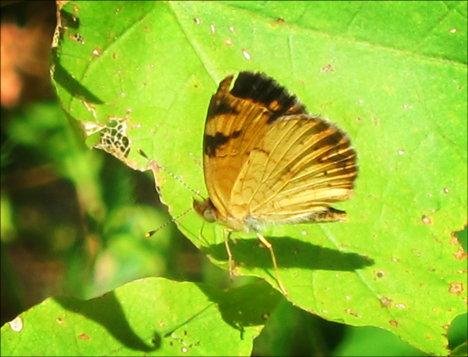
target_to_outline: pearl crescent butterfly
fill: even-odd
[[[270,251],[277,282],[283,293],[287,293],[280,280],[273,247],[260,232],[268,225],[285,224],[346,221],[346,213],[330,207],[333,203],[347,199],[351,194],[354,181],[357,175],[356,154],[344,132],[320,116],[309,114],[299,100],[273,79],[262,73],[244,71],[239,74],[231,90],[233,75],[222,80],[217,91],[212,97],[208,111],[205,128],[203,151],[204,174],[209,198],[203,201],[194,200],[194,208],[207,222],[218,222],[226,227],[224,236],[231,275],[233,261],[228,242],[229,231],[255,232],[258,238]]]

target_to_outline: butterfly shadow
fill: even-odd
[[[279,269],[288,268],[298,268],[312,270],[347,271],[355,271],[373,265],[374,261],[370,258],[356,253],[348,252],[343,252],[338,250],[323,247],[288,237],[267,237],[268,241],[272,244]],[[229,241],[232,256],[236,266],[263,268],[268,270],[272,269],[273,265],[269,251],[258,239],[238,239]],[[221,261],[227,261],[228,257],[224,243],[209,246],[204,248],[204,252],[210,255],[215,259]]]

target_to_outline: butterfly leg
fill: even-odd
[[[229,273],[232,280],[233,272],[233,267],[234,263],[232,258],[232,254],[229,245],[229,234],[231,231],[230,229],[226,228],[222,230],[224,231],[223,232],[225,245],[226,251],[228,255],[229,269]]]
[[[263,236],[257,232],[257,236],[264,246],[269,249],[271,256],[275,273],[275,277],[280,288],[284,295],[288,295],[287,291],[282,284],[279,276],[277,264],[275,255],[272,244]]]

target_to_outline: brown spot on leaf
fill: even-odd
[[[24,326],[22,318],[19,316],[13,320],[9,322],[10,328],[15,332],[21,332]]]
[[[459,282],[454,282],[450,284],[449,291],[450,293],[459,295],[464,290],[463,287],[463,283]]]
[[[345,312],[356,317],[360,317],[356,312],[350,309],[346,309]]]
[[[392,306],[392,300],[386,297],[382,297],[380,300],[380,302],[382,306],[383,307],[387,307],[387,308]]]
[[[458,239],[454,236],[453,235],[449,242],[449,244],[456,245],[460,244],[459,243]]]
[[[380,270],[375,272],[375,277],[376,279],[380,279],[384,277],[385,275],[385,271]]]
[[[102,49],[99,47],[95,47],[92,52],[92,56],[95,57],[100,57],[102,53]]]
[[[467,258],[467,254],[465,253],[461,247],[460,247],[458,251],[454,253],[455,258],[459,260],[462,260]]]
[[[243,55],[245,59],[250,60],[251,58],[250,54],[246,51],[248,50],[243,49],[241,50]]]
[[[432,224],[432,220],[428,217],[424,215],[422,217],[422,222],[427,225],[428,225]]]
[[[69,38],[75,42],[79,43],[84,45],[85,43],[84,37],[81,34],[77,33],[75,34],[71,34],[70,33]]]
[[[89,340],[90,338],[89,336],[83,333],[79,335],[78,334],[78,338],[84,340]]]
[[[327,65],[321,68],[320,72],[333,72],[334,70],[331,64],[327,64]]]

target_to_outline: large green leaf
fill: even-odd
[[[120,133],[132,140],[129,156],[123,159],[128,165],[142,169],[148,164],[135,149],[140,148],[166,169],[155,173],[161,196],[174,217],[191,207],[194,194],[187,185],[206,194],[201,166],[203,131],[207,105],[220,80],[229,74],[249,69],[266,72],[297,95],[312,113],[320,113],[348,132],[358,153],[359,173],[353,198],[336,207],[347,211],[350,223],[321,224],[273,227],[264,234],[274,246],[282,282],[288,291],[287,299],[304,309],[328,319],[352,325],[372,325],[391,331],[423,351],[440,355],[446,354],[446,330],[453,318],[466,311],[466,255],[452,233],[466,225],[466,163],[467,159],[466,2],[206,2],[79,2],[66,5],[62,12],[63,32],[57,51],[54,76],[64,109],[74,120],[110,126],[109,118],[120,118],[128,127]],[[179,227],[195,245],[206,252],[215,264],[227,268],[222,226],[203,222],[193,211],[178,219]],[[238,244],[230,244],[238,274],[261,276],[277,288],[268,251],[260,248],[255,236],[234,232]],[[94,145],[100,137],[89,137],[88,142]],[[185,185],[173,176],[181,176]]]

